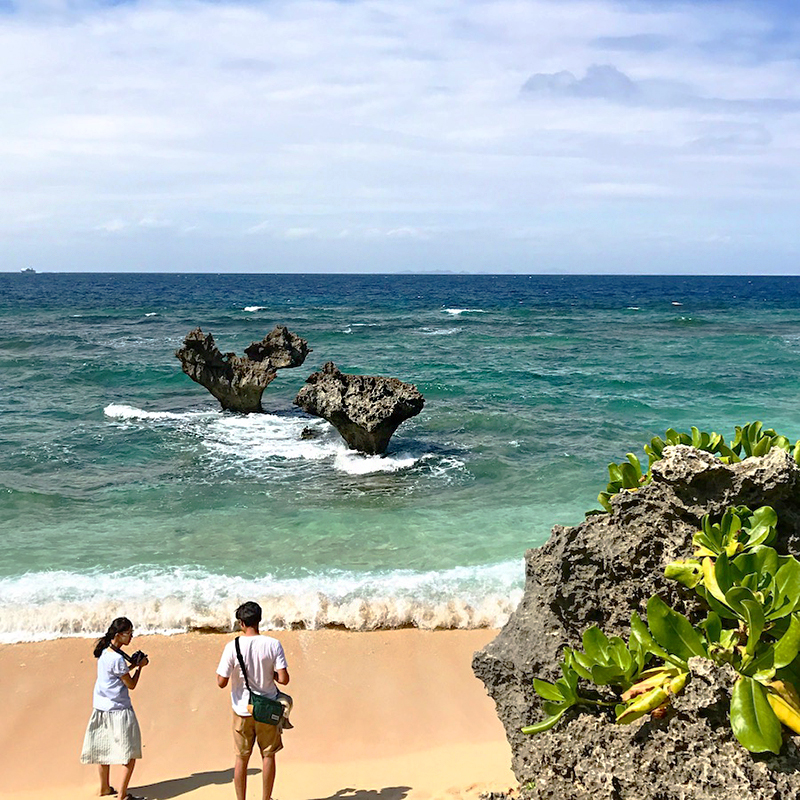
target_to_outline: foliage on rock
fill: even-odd
[[[736,426],[734,436],[729,446],[722,435],[714,432],[709,433],[692,426],[691,433],[679,432],[671,428],[667,430],[663,438],[656,436],[643,448],[648,458],[648,469],[644,472],[638,457],[632,453],[626,454],[628,461],[608,464],[609,482],[605,490],[598,495],[598,500],[606,511],[611,512],[610,498],[622,490],[633,490],[652,481],[652,465],[661,459],[665,447],[682,444],[716,455],[724,463],[737,463],[748,457],[766,455],[774,446],[791,453],[796,463],[800,464],[800,439],[793,446],[788,439],[771,429],[763,429],[763,422],[756,421],[743,426]]]
[[[690,677],[689,659],[698,656],[733,668],[737,676],[730,694],[730,725],[736,738],[748,751],[779,753],[782,743],[782,724],[800,734],[800,698],[794,686],[800,684],[800,563],[793,556],[780,554],[767,543],[774,541],[778,515],[767,505],[752,511],[746,506],[729,507],[717,522],[707,514],[693,540],[694,558],[670,563],[664,574],[696,592],[706,605],[707,615],[698,625],[668,606],[657,594],[647,602],[646,623],[633,611],[629,641],[607,636],[594,625],[583,634],[583,652],[566,647],[561,665],[563,677],[553,684],[534,679],[534,691],[544,700],[545,720],[522,728],[522,733],[537,734],[554,726],[570,709],[582,706],[614,706],[616,723],[626,725],[646,715],[663,716],[670,711],[671,698],[682,691]]]

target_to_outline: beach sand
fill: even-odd
[[[429,632],[412,630],[360,633],[324,630],[278,632],[289,659],[295,730],[285,732],[274,796],[280,800],[398,800],[475,798],[485,790],[507,790],[515,784],[510,768],[510,751],[492,703],[470,669],[471,656],[497,634],[494,630]],[[135,771],[130,790],[153,800],[182,797],[204,800],[234,797],[231,781],[233,764],[229,691],[217,689],[214,675],[222,647],[231,637],[219,634],[187,634],[183,635],[134,637],[131,649],[143,649],[152,659],[132,697],[143,732],[144,754]],[[97,792],[96,767],[79,764],[79,754],[90,711],[95,669],[91,640],[63,639],[54,641],[0,646],[0,796],[6,800],[27,800],[56,796],[65,800],[93,797]],[[253,755],[247,797],[260,799],[260,759]],[[112,783],[118,782],[116,767],[112,767]]]

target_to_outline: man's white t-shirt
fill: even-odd
[[[242,657],[244,661],[251,690],[256,693],[273,699],[277,697],[278,691],[274,681],[274,671],[281,669],[287,669],[287,665],[283,649],[278,639],[263,635],[249,636],[238,636]],[[235,641],[231,641],[225,646],[216,674],[230,679],[232,709],[240,716],[250,716],[248,709],[249,699],[235,649]]]
[[[132,708],[129,691],[119,676],[129,673],[130,668],[122,655],[107,647],[98,658],[97,677],[93,695],[93,707],[98,710],[105,711],[112,711]]]

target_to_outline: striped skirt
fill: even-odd
[[[141,735],[139,725],[133,709],[126,709],[109,711],[93,710],[86,732],[80,761],[85,764],[126,764],[132,759],[138,759],[142,757]]]

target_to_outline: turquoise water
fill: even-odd
[[[793,278],[687,278],[610,276],[24,275],[0,274],[0,641],[95,633],[112,613],[127,613],[141,629],[171,631],[206,625],[225,627],[240,599],[259,598],[273,627],[341,625],[354,629],[408,625],[458,627],[501,624],[520,596],[523,550],[544,542],[553,524],[577,524],[605,484],[606,465],[668,427],[713,429],[728,435],[736,425],[758,418],[793,439],[800,438],[800,409],[796,400],[800,359],[800,280]],[[400,426],[384,459],[348,452],[335,430],[291,406],[307,375],[330,359],[346,372],[392,375],[417,385],[427,400],[422,414]],[[281,371],[264,394],[265,415],[221,414],[214,398],[183,374],[173,354],[187,332],[198,325],[213,333],[221,350],[239,352],[280,323],[307,339],[314,350],[301,368]],[[321,438],[301,441],[299,433],[309,423],[321,431]]]

